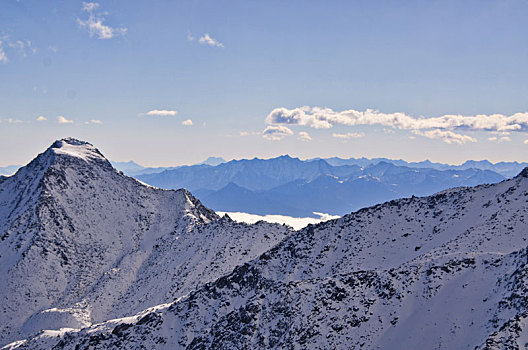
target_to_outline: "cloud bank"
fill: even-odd
[[[487,115],[483,114],[475,115],[444,115],[439,117],[427,118],[410,116],[404,113],[385,113],[371,109],[360,111],[355,110],[335,111],[329,108],[311,107],[306,106],[292,109],[282,107],[273,109],[266,118],[266,123],[274,126],[294,125],[305,126],[317,129],[328,129],[336,125],[355,126],[368,126],[377,125],[402,130],[409,130],[414,134],[433,139],[438,139],[450,144],[463,144],[469,142],[476,142],[475,137],[453,132],[456,130],[460,132],[469,131],[506,132],[516,131],[521,132],[528,132],[528,112],[518,113],[511,115],[495,114]],[[347,138],[346,134],[333,134],[338,138]]]
[[[321,218],[316,218],[306,217],[300,218],[281,215],[259,215],[240,212],[222,212],[220,211],[216,213],[221,216],[226,214],[230,217],[235,221],[239,222],[243,222],[251,224],[261,221],[272,223],[285,224],[290,226],[297,230],[307,226],[309,224],[316,224],[321,222],[339,218],[338,216],[322,213],[315,212],[313,213]]]

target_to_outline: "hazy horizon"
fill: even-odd
[[[303,161],[315,159],[321,159],[336,158],[347,159],[354,158],[358,159],[362,158],[369,159],[378,159],[383,158],[398,161],[404,161],[410,163],[416,163],[428,161],[441,164],[457,166],[469,161],[489,161],[494,164],[502,162],[515,162],[522,163],[526,161],[512,160],[498,160],[494,161],[486,158],[478,159],[465,159],[459,162],[448,162],[436,161],[428,158],[413,160],[400,157],[374,156],[370,157],[364,156],[335,156],[337,155],[304,157],[289,153],[285,153],[265,156],[252,156],[233,158],[225,157],[219,154],[212,154],[193,162],[185,163],[167,162],[169,163],[143,163],[133,158],[125,159],[115,159],[107,155],[104,149],[100,148],[97,144],[93,145],[98,148],[109,161],[122,163],[131,162],[146,168],[185,166],[200,164],[210,158],[221,158],[226,162],[237,160],[248,160],[256,158],[266,160],[277,158],[283,156],[287,156],[299,159]],[[63,138],[58,138],[42,148],[35,153],[26,160],[18,163],[4,163],[0,162],[0,167],[19,166],[23,166],[27,164],[39,154],[43,152],[56,141]],[[88,140],[80,139],[80,140],[92,143]]]

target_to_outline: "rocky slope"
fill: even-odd
[[[97,149],[90,144],[73,139],[64,139],[54,143],[51,147],[11,177],[0,179],[0,274],[4,282],[0,285],[0,345],[22,338],[44,329],[77,328],[138,312],[146,308],[174,300],[263,253],[291,232],[288,227],[263,223],[251,226],[234,222],[227,218],[221,218],[205,207],[186,190],[161,190],[143,184],[116,171]]]
[[[129,315],[82,328],[41,331],[24,340],[7,345],[7,349],[350,349],[520,349],[528,347],[528,168],[514,178],[497,184],[452,189],[428,197],[400,199],[360,210],[336,220],[314,225],[287,235],[276,245],[252,259],[240,260],[234,269],[203,285],[190,288],[177,299]]]
[[[163,304],[130,317],[112,320],[83,329],[43,332],[23,341],[11,344],[9,348],[102,349],[113,348],[142,349],[209,349],[279,348],[298,349],[405,349],[416,348],[439,349],[520,349],[528,346],[528,221],[528,168],[516,177],[497,184],[448,190],[429,197],[396,200],[361,210],[339,219],[308,227],[286,237],[277,245],[253,260],[238,266],[231,272],[171,303]]]

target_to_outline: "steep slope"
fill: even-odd
[[[211,348],[228,349],[243,348],[378,349],[441,348],[516,349],[525,347],[528,340],[528,235],[528,168],[515,178],[498,184],[449,190],[429,197],[396,200],[361,210],[339,219],[308,227],[291,235],[259,257],[238,267],[232,272],[172,303],[162,305],[128,318],[109,321],[86,329],[42,333],[23,342],[12,344],[11,348],[45,348],[54,346],[59,349],[114,348],[202,349]]]
[[[64,139],[54,143],[51,147],[14,175],[0,181],[0,274],[4,280],[0,287],[0,344],[24,337],[41,329],[57,329],[61,327],[79,327],[117,317],[178,298],[201,285],[231,271],[234,267],[259,255],[278,242],[291,231],[287,227],[262,223],[254,226],[233,223],[229,218],[220,219],[213,211],[206,208],[186,190],[169,191],[149,187],[116,171],[97,149],[90,144],[73,139]]]

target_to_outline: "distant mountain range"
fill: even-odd
[[[324,160],[332,166],[355,165],[362,167],[373,165],[383,162],[389,163],[398,166],[404,166],[414,168],[429,168],[439,170],[465,170],[473,168],[477,169],[493,171],[507,178],[513,177],[523,169],[528,166],[528,162],[504,162],[492,163],[487,160],[483,160],[479,161],[469,160],[460,165],[453,165],[442,163],[435,163],[428,160],[417,162],[410,162],[385,158],[344,158],[333,157],[329,158],[316,158],[308,159],[305,161]],[[130,176],[135,176],[145,174],[161,173],[166,170],[173,170],[183,166],[163,167],[145,167],[133,161],[123,162],[119,162],[111,161],[111,164],[117,169]],[[203,165],[216,166],[228,162],[220,157],[209,157],[204,161],[194,165]],[[8,176],[14,174],[22,165],[11,165],[4,167],[0,167],[0,175],[4,175]]]
[[[304,160],[308,162],[319,160],[323,160],[332,166],[355,165],[361,167],[365,167],[382,163],[389,163],[397,166],[401,166],[413,168],[427,168],[439,170],[466,170],[471,168],[485,170],[489,170],[500,174],[506,178],[510,178],[516,175],[523,169],[528,166],[528,162],[504,162],[492,163],[487,160],[476,161],[474,160],[469,160],[460,165],[454,165],[442,163],[437,163],[427,160],[419,162],[408,162],[404,160],[397,160],[385,158],[346,158],[332,157],[330,158],[315,158]],[[119,170],[130,176],[135,176],[145,174],[160,173],[166,170],[170,170],[182,167],[183,166],[165,167],[144,167],[132,161],[127,162],[111,162],[114,167]],[[209,157],[208,160],[194,165],[205,165],[216,166],[228,162],[220,157]],[[20,166],[9,166],[7,171],[12,171],[5,174],[4,168],[0,168],[0,174],[5,175],[9,175]],[[252,160],[257,160],[260,158],[255,158]]]
[[[123,162],[117,162],[111,161],[112,166],[118,170],[122,171],[125,174],[131,176],[135,176],[143,174],[159,173],[168,170],[172,170],[178,168],[182,166],[166,167],[145,167],[133,161]],[[204,165],[215,166],[226,162],[223,158],[219,157],[209,157],[204,161],[195,165]]]
[[[401,197],[429,195],[448,188],[498,182],[504,179],[504,176],[493,171],[471,168],[463,170],[439,170],[431,168],[418,168],[395,165],[389,162],[381,161],[366,165],[358,164],[331,165],[327,160],[320,159],[304,161],[287,155],[271,159],[235,160],[215,166],[201,165],[179,167],[158,173],[136,175],[139,180],[156,187],[172,189],[185,188],[193,192],[206,205],[218,211],[243,212],[263,215],[276,214],[300,217],[318,217],[313,212],[321,212],[336,215],[342,215],[366,206]]]
[[[345,159],[336,157],[323,159],[333,166],[348,165],[358,165],[363,167],[376,164],[383,162],[390,163],[397,166],[404,166],[414,168],[430,168],[438,170],[466,170],[471,168],[485,170],[490,170],[500,174],[506,178],[510,178],[516,175],[526,167],[528,166],[528,163],[524,162],[504,162],[492,163],[487,160],[483,160],[479,161],[469,160],[460,165],[453,165],[441,163],[435,163],[428,160],[417,162],[409,162],[402,160],[396,160],[384,158],[374,158],[370,159],[366,158],[353,158]],[[321,158],[313,158],[317,160]]]

